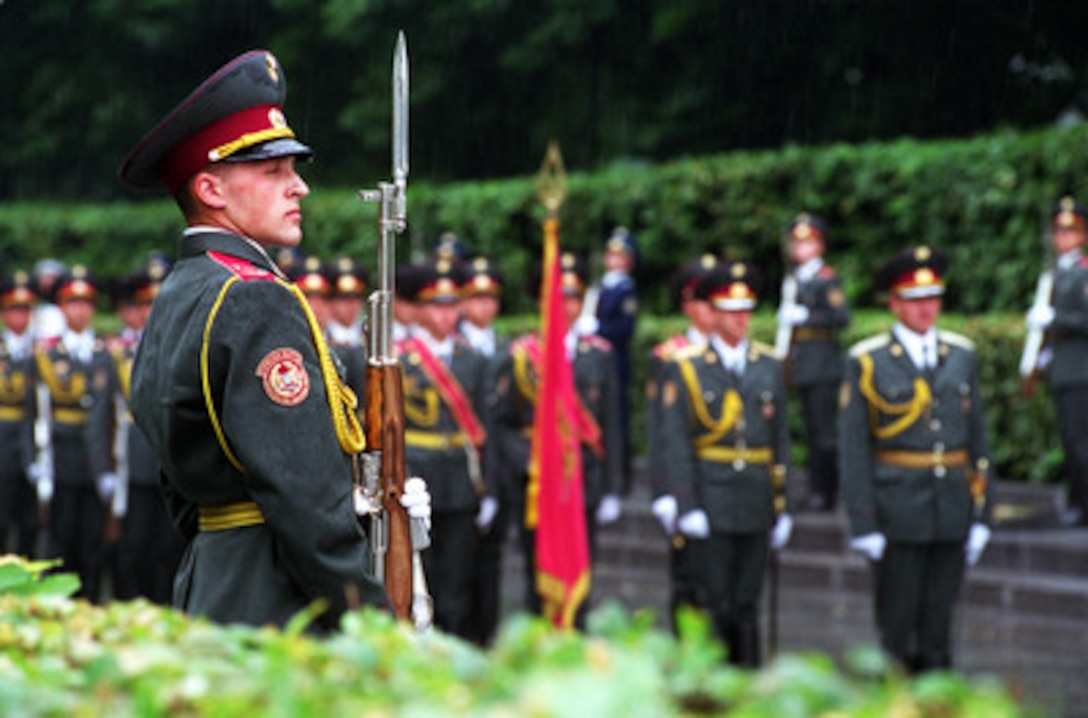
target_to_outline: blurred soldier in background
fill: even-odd
[[[871,560],[875,577],[875,614],[883,647],[910,672],[950,668],[952,609],[963,580],[965,565],[977,562],[990,536],[992,485],[989,481],[990,457],[974,346],[967,338],[937,328],[948,260],[945,254],[926,245],[897,252],[885,262],[876,275],[876,288],[887,292],[890,309],[897,319],[892,330],[862,341],[850,349],[840,401],[840,478],[852,536],[849,544]]]
[[[616,227],[606,241],[604,256],[604,272],[593,308],[597,322],[596,332],[610,343],[614,362],[618,376],[617,388],[619,393],[620,411],[620,422],[623,446],[623,494],[629,488],[630,464],[630,422],[629,399],[631,368],[630,343],[635,333],[638,310],[638,296],[636,283],[632,275],[638,261],[638,251],[636,237],[626,227]]]
[[[837,418],[837,395],[842,375],[841,351],[838,336],[849,321],[849,310],[839,278],[825,260],[827,232],[824,222],[813,214],[803,213],[797,216],[787,229],[787,247],[796,294],[793,302],[784,301],[778,312],[778,323],[792,328],[789,355],[785,358],[789,380],[799,396],[808,449],[809,489],[809,508],[816,510],[834,510],[838,495],[836,422]]]
[[[329,318],[326,330],[331,348],[344,365],[346,382],[355,392],[359,400],[359,416],[364,417],[364,405],[367,359],[367,349],[364,343],[362,307],[368,289],[369,279],[364,266],[349,257],[341,256],[331,266],[332,287],[328,303]]]
[[[35,390],[32,354],[33,344],[30,328],[31,318],[36,298],[29,275],[20,271],[0,278],[0,317],[3,321],[3,330],[0,336],[0,553],[11,551],[30,558],[35,558],[38,529],[38,513],[36,496],[27,470],[34,459],[32,425]]]
[[[500,593],[502,548],[509,523],[511,498],[504,493],[507,482],[504,477],[508,469],[502,459],[493,418],[498,399],[495,384],[498,368],[509,349],[509,341],[495,331],[494,320],[500,312],[504,281],[493,261],[485,257],[479,256],[463,263],[464,283],[462,290],[460,332],[465,341],[487,359],[486,384],[486,398],[491,424],[488,428],[487,459],[495,485],[496,497],[484,496],[477,524],[479,531],[474,589],[474,636],[479,645],[489,645],[493,640],[500,616]]]
[[[82,584],[78,595],[94,602],[99,601],[105,557],[104,533],[107,516],[116,486],[115,477],[108,473],[96,474],[90,458],[97,453],[108,454],[110,446],[92,446],[92,442],[111,435],[110,428],[90,425],[102,417],[94,404],[115,392],[115,366],[103,340],[96,336],[92,323],[99,289],[96,281],[82,265],[75,265],[56,281],[52,298],[64,314],[67,325],[63,334],[54,342],[40,346],[36,355],[37,382],[35,411],[49,426],[46,446],[39,447],[39,453],[48,452],[52,457],[44,461],[39,457],[35,473],[47,472],[46,466],[51,463],[52,474],[38,477],[39,499],[49,505],[48,515],[54,554],[63,560],[62,570],[77,573]],[[112,423],[112,416],[106,411],[105,418]]]
[[[786,510],[786,481],[789,458],[789,433],[786,390],[782,365],[771,348],[748,340],[750,317],[756,305],[760,282],[753,266],[734,261],[714,269],[696,288],[696,295],[715,307],[715,328],[707,344],[676,352],[661,383],[659,440],[663,454],[661,462],[668,493],[676,499],[679,510],[677,528],[691,543],[701,557],[703,583],[717,636],[729,647],[729,661],[740,666],[757,667],[761,663],[758,604],[770,550],[781,550],[789,540],[793,522]]]
[[[66,325],[65,319],[59,308],[52,300],[56,282],[67,270],[66,266],[58,260],[51,258],[46,258],[35,263],[31,276],[34,291],[39,299],[32,316],[31,333],[35,341],[51,342],[55,340],[65,331]]]
[[[567,327],[566,346],[573,368],[575,386],[582,409],[579,420],[586,423],[582,431],[583,492],[591,561],[595,554],[597,528],[620,519],[623,451],[617,379],[610,346],[606,340],[591,334],[583,334],[580,321],[587,284],[587,272],[584,262],[574,255],[565,252],[561,258],[561,284],[564,297],[564,321]],[[538,334],[528,334],[512,342],[509,356],[503,358],[496,380],[497,405],[495,423],[511,483],[507,489],[512,501],[511,516],[524,517],[535,409],[538,399],[539,375],[538,364],[542,350]],[[539,614],[541,603],[536,587],[535,532],[522,525],[521,535],[527,579],[527,609]],[[576,624],[584,625],[586,601],[579,610]],[[531,285],[534,294],[539,294],[540,276]]]
[[[405,431],[405,462],[410,475],[427,477],[432,498],[432,545],[422,554],[434,602],[435,625],[453,635],[472,640],[472,630],[477,522],[484,517],[484,508],[497,502],[497,493],[482,455],[489,425],[486,403],[487,360],[466,344],[455,331],[460,315],[461,278],[454,264],[444,258],[422,264],[417,271],[411,294],[419,306],[417,331],[398,345],[403,370]],[[489,520],[495,515],[492,507]]]
[[[297,285],[306,298],[309,305],[318,324],[327,335],[330,317],[329,300],[332,294],[333,280],[330,267],[316,256],[308,256],[300,264],[295,265],[287,275],[289,279]]]
[[[1039,363],[1045,367],[1048,385],[1054,406],[1065,458],[1065,472],[1069,485],[1069,509],[1060,517],[1066,526],[1088,525],[1088,437],[1083,429],[1088,423],[1088,259],[1082,254],[1088,235],[1088,211],[1071,197],[1065,196],[1051,210],[1050,240],[1055,256],[1054,282],[1049,305],[1034,306],[1026,318],[1027,327],[1046,331],[1046,347]]]
[[[160,483],[160,465],[140,428],[133,423],[129,408],[132,364],[155,297],[169,268],[165,261],[153,259],[142,269],[117,281],[115,290],[118,312],[124,325],[120,334],[107,342],[116,370],[116,380],[111,383],[112,395],[96,392],[90,429],[98,434],[90,441],[92,470],[100,484],[108,483],[116,485],[107,526],[107,539],[117,542],[113,565],[113,596],[122,600],[143,597],[158,604],[170,604],[173,580],[182,553],[182,542],[167,513]]]
[[[648,470],[653,498],[652,509],[670,540],[671,615],[675,630],[678,611],[685,606],[703,608],[709,607],[700,579],[703,567],[695,550],[689,547],[684,536],[676,530],[678,505],[666,482],[667,472],[664,465],[665,443],[669,438],[660,431],[660,389],[667,364],[681,351],[694,347],[705,347],[714,331],[714,309],[705,297],[697,295],[695,288],[721,264],[713,254],[704,254],[680,266],[672,278],[670,294],[690,324],[684,333],[671,337],[653,348],[648,365],[646,397],[648,452]]]

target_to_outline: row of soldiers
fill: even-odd
[[[80,595],[96,602],[105,596],[104,581],[111,581],[110,595],[125,599],[141,596],[157,602],[167,603],[182,546],[168,519],[160,494],[158,465],[142,433],[133,423],[127,407],[130,372],[140,334],[168,265],[160,259],[110,285],[124,328],[114,336],[98,336],[93,325],[98,297],[107,288],[83,266],[60,267],[47,284],[19,271],[0,280],[0,306],[4,327],[0,348],[0,473],[0,541],[23,555],[62,559],[65,569],[80,576]]]

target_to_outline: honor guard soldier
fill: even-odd
[[[113,597],[122,600],[142,597],[159,604],[168,604],[171,600],[173,580],[181,555],[181,540],[166,511],[160,484],[160,465],[142,431],[133,422],[129,408],[132,365],[154,300],[169,269],[167,262],[153,259],[142,269],[117,281],[115,289],[118,312],[124,325],[120,334],[106,344],[113,358],[116,375],[110,387],[114,393],[98,393],[95,398],[91,428],[98,435],[92,440],[91,465],[100,482],[115,485],[107,526],[107,539],[116,543],[115,559],[113,563]]]
[[[870,558],[875,576],[875,615],[883,647],[910,672],[951,667],[951,615],[967,564],[975,564],[988,541],[992,487],[989,481],[990,459],[974,344],[964,337],[937,328],[948,261],[944,252],[923,245],[898,252],[886,261],[876,275],[876,288],[887,292],[889,305],[896,321],[892,329],[863,341],[850,348],[841,398],[839,440],[841,484],[852,536],[850,545]]]
[[[633,274],[638,258],[637,242],[634,234],[624,227],[617,227],[607,239],[604,254],[604,273],[600,284],[596,307],[597,333],[610,343],[617,373],[623,442],[623,459],[624,493],[628,489],[630,438],[629,396],[631,368],[630,343],[635,333],[638,311],[638,298],[637,287]]]
[[[583,490],[590,558],[595,557],[597,528],[617,521],[621,514],[622,465],[623,449],[620,423],[618,386],[610,344],[599,336],[582,333],[580,318],[587,289],[587,272],[584,261],[572,254],[564,253],[560,259],[564,314],[562,318],[567,329],[565,344],[573,366],[575,389],[579,397],[582,443]],[[503,359],[496,381],[497,404],[495,422],[501,444],[500,450],[511,482],[504,493],[511,497],[511,516],[524,517],[535,410],[538,398],[542,344],[537,334],[527,334],[512,342],[509,356]],[[536,588],[535,533],[522,524],[521,539],[525,560],[528,610],[538,614],[542,606]],[[539,296],[540,275],[530,284],[534,294]],[[575,620],[579,626],[584,625],[585,603]]]
[[[360,417],[363,410],[362,402],[365,392],[365,379],[367,363],[367,351],[363,339],[363,328],[362,307],[369,284],[369,277],[362,264],[349,257],[343,256],[336,259],[331,266],[332,289],[328,302],[329,318],[326,329],[329,341],[335,353],[344,365],[346,381],[360,399]]]
[[[799,397],[808,448],[810,508],[817,510],[834,510],[838,495],[836,422],[838,389],[843,376],[839,335],[850,319],[849,310],[839,277],[825,261],[827,234],[826,225],[818,216],[801,212],[787,229],[787,248],[795,290],[792,302],[785,296],[778,312],[778,325],[790,327],[790,346],[787,361],[789,378]]]
[[[1037,305],[1027,314],[1026,323],[1029,328],[1046,332],[1046,347],[1039,363],[1045,365],[1048,386],[1054,407],[1065,459],[1065,472],[1069,485],[1069,509],[1060,517],[1065,525],[1088,525],[1088,440],[1083,429],[1088,423],[1088,260],[1083,249],[1088,238],[1088,211],[1071,197],[1066,195],[1052,208],[1049,238],[1056,258],[1050,302]]]
[[[749,340],[748,330],[759,287],[755,269],[744,262],[729,262],[714,270],[699,284],[695,295],[708,301],[715,309],[715,328],[707,344],[678,352],[667,368],[661,387],[660,437],[664,444],[662,461],[666,485],[679,506],[678,530],[694,544],[702,562],[702,577],[716,634],[729,648],[730,663],[754,668],[761,663],[758,604],[770,550],[780,550],[788,541],[793,524],[786,510],[786,482],[789,448],[787,401],[782,365],[770,347]]]
[[[116,486],[113,476],[95,472],[90,460],[95,454],[108,451],[108,447],[95,445],[98,440],[108,441],[109,428],[89,425],[100,419],[94,403],[114,391],[115,367],[104,341],[96,335],[92,325],[99,290],[97,282],[82,265],[75,265],[57,280],[52,299],[66,317],[66,329],[54,343],[40,347],[36,355],[36,415],[43,424],[37,471],[47,473],[38,480],[39,500],[49,504],[49,526],[54,553],[63,560],[63,569],[77,574],[81,582],[79,595],[93,602],[100,600],[101,581],[106,557],[104,538],[107,514]]]
[[[120,169],[120,179],[131,188],[165,188],[176,199],[188,226],[179,242],[179,257],[157,296],[132,372],[132,412],[162,465],[168,509],[187,543],[174,587],[174,605],[219,622],[282,625],[316,601],[323,607],[311,629],[335,630],[344,611],[358,604],[387,605],[386,593],[371,569],[372,552],[354,507],[352,465],[366,441],[356,414],[357,398],[341,380],[323,333],[302,292],[285,278],[268,253],[301,243],[301,201],[310,191],[295,165],[313,154],[295,135],[282,112],[287,87],[282,69],[271,52],[256,50],[244,54],[224,65],[170,112],[127,156]],[[402,500],[411,515],[423,516],[429,507],[423,482],[408,480]]]
[[[466,639],[472,639],[473,583],[475,572],[476,520],[481,514],[484,499],[493,504],[498,493],[487,477],[490,469],[482,454],[487,436],[488,419],[486,403],[487,360],[468,346],[455,331],[460,314],[460,277],[453,262],[441,258],[419,266],[413,287],[413,299],[418,303],[417,331],[398,345],[403,370],[406,466],[412,475],[428,477],[432,497],[432,546],[422,554],[434,602],[436,627]]]
[[[330,268],[316,256],[309,256],[287,273],[287,277],[296,285],[305,297],[318,324],[326,335],[330,315],[328,303],[332,293],[332,278]]]
[[[29,470],[34,457],[32,437],[32,424],[34,396],[33,341],[30,329],[31,319],[36,299],[29,276],[26,272],[19,271],[0,279],[0,317],[4,323],[0,337],[0,553],[12,551],[29,558],[35,558],[38,527],[37,501]],[[14,531],[14,543],[9,543],[9,535]]]
[[[683,606],[705,608],[709,605],[702,589],[701,572],[703,568],[696,553],[688,548],[685,537],[676,530],[678,504],[665,482],[666,472],[663,463],[664,446],[669,437],[660,433],[660,388],[666,366],[679,352],[694,347],[705,347],[714,331],[714,309],[706,298],[696,294],[696,287],[721,263],[713,254],[704,254],[681,266],[671,279],[671,296],[690,323],[683,333],[669,338],[653,348],[648,365],[646,394],[647,412],[648,463],[651,488],[654,498],[651,508],[671,542],[670,567],[671,588],[670,609],[674,624],[679,609]]]
[[[480,535],[478,539],[474,604],[475,616],[475,639],[482,645],[490,645],[498,625],[500,612],[501,558],[509,521],[511,498],[502,493],[507,482],[502,477],[508,469],[502,465],[494,427],[488,427],[488,455],[498,496],[496,500],[483,499],[477,524]],[[498,400],[494,385],[498,369],[509,350],[509,341],[495,330],[494,321],[500,312],[504,281],[494,262],[486,257],[478,256],[463,263],[464,283],[462,288],[460,334],[473,348],[487,359],[487,400],[491,416]]]

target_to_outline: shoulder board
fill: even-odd
[[[749,356],[756,358],[763,357],[777,359],[777,356],[772,346],[756,341],[752,341],[749,346]]]
[[[830,279],[835,276],[835,272],[833,268],[825,264],[821,267],[817,273],[817,276],[824,279]]]
[[[677,335],[666,340],[660,343],[653,348],[652,353],[655,357],[666,359],[678,351],[691,345],[686,335]]]
[[[674,352],[671,358],[675,360],[679,360],[683,359],[690,360],[700,357],[709,348],[705,345],[695,345],[691,345],[680,348]]]
[[[264,280],[273,280],[277,277],[273,272],[254,265],[249,261],[229,255],[209,250],[206,256],[222,266],[243,281]]]
[[[612,350],[612,345],[608,340],[598,335],[584,335],[580,337],[580,341],[592,347],[603,350]]]
[[[1088,268],[1088,255],[1084,255],[1086,256],[1082,256],[1078,262],[1077,266],[1083,268]]]
[[[892,337],[890,332],[885,332],[865,339],[860,341],[851,347],[848,352],[850,356],[855,357],[874,351],[890,344]]]
[[[536,344],[538,340],[536,333],[529,333],[518,337],[510,342],[510,348],[511,352],[518,351],[523,351]]]
[[[939,341],[971,351],[975,351],[975,343],[967,337],[957,333],[945,330],[938,330],[937,335]]]

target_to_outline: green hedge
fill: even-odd
[[[316,640],[301,633],[307,615],[300,615],[285,631],[219,626],[141,601],[94,606],[67,598],[79,581],[60,574],[40,583],[38,576],[46,566],[4,556],[0,561],[0,714],[7,716],[220,716],[485,716],[647,716],[696,715],[747,716],[1017,716],[1023,710],[997,680],[938,673],[907,681],[875,648],[856,648],[842,669],[822,654],[782,655],[760,672],[742,671],[722,664],[723,649],[709,637],[706,622],[688,615],[680,642],[654,628],[648,612],[629,616],[614,607],[593,614],[589,635],[556,631],[542,621],[523,617],[506,622],[495,646],[486,653],[438,631],[421,637],[374,610],[348,613],[337,636]]]

